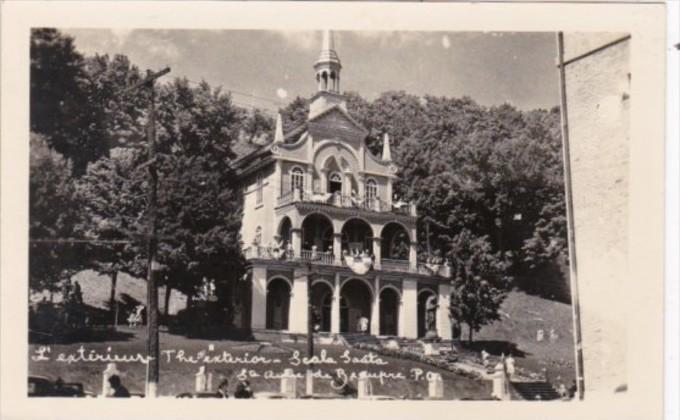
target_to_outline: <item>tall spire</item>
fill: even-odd
[[[273,143],[282,143],[285,141],[284,140],[282,118],[280,111],[277,115],[275,130],[275,134],[274,138]]]
[[[338,54],[335,50],[335,46],[333,32],[329,30],[324,30],[323,34],[321,50],[319,57],[314,66],[316,73],[317,86],[319,91],[327,91],[336,93],[340,93],[340,71],[342,67]]]
[[[383,145],[382,156],[382,160],[387,161],[391,161],[391,151],[389,137],[387,133],[385,133],[384,136]]]

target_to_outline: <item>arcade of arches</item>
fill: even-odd
[[[311,296],[315,329],[316,332],[367,333],[384,336],[394,336],[403,335],[400,325],[404,308],[400,291],[395,286],[382,286],[377,303],[373,298],[373,289],[365,281],[355,278],[351,278],[342,283],[340,287],[338,306],[334,305],[339,296],[334,296],[334,287],[331,282],[324,280],[315,281],[311,289]],[[281,278],[274,278],[268,282],[266,300],[266,328],[273,330],[289,330],[289,322],[292,292],[288,281]],[[420,290],[417,296],[417,337],[423,337],[426,333],[425,313],[427,300],[432,296],[438,298],[433,290],[428,288]],[[339,317],[334,329],[334,313]],[[362,318],[365,318],[364,324],[362,329]]]
[[[334,231],[332,221],[326,216],[319,213],[313,213],[304,218],[301,228],[302,250],[310,250],[315,246],[318,252],[332,252],[334,240],[333,239]],[[386,259],[408,261],[410,244],[409,233],[401,224],[392,222],[386,224],[383,228],[380,237],[380,259]],[[341,250],[352,253],[365,251],[371,255],[373,251],[374,232],[370,225],[362,219],[353,218],[348,220],[343,224],[341,232]],[[277,233],[278,237],[285,243],[289,243],[291,239],[292,224],[290,218],[285,217],[281,220]]]

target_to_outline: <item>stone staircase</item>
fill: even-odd
[[[525,400],[558,400],[562,397],[559,394],[549,382],[511,382],[512,387],[519,397]]]

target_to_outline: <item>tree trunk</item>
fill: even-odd
[[[472,326],[468,326],[469,330],[469,334],[468,339],[469,344],[472,344],[473,340],[473,330]]]
[[[111,272],[110,278],[111,276],[110,293],[109,303],[111,314],[115,316],[116,304],[116,289],[118,272],[116,271],[112,273]]]

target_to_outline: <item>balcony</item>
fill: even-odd
[[[244,255],[246,260],[258,259],[276,261],[303,262],[311,262],[315,264],[330,266],[347,267],[344,258],[337,260],[332,252],[321,252],[309,250],[302,250],[298,257],[293,250],[286,250],[279,248],[253,245],[244,250]],[[451,267],[447,264],[418,263],[416,267],[411,267],[408,260],[379,259],[380,268],[378,271],[398,272],[428,276],[432,276],[436,275],[447,278],[451,277]]]
[[[358,209],[375,212],[396,214],[415,217],[417,216],[415,205],[411,203],[400,202],[396,203],[389,203],[378,198],[372,198],[368,199],[354,195],[350,196],[343,195],[336,193],[320,193],[295,189],[297,190],[287,191],[278,198],[278,206],[282,206],[293,203],[310,203],[326,205],[343,208]]]

